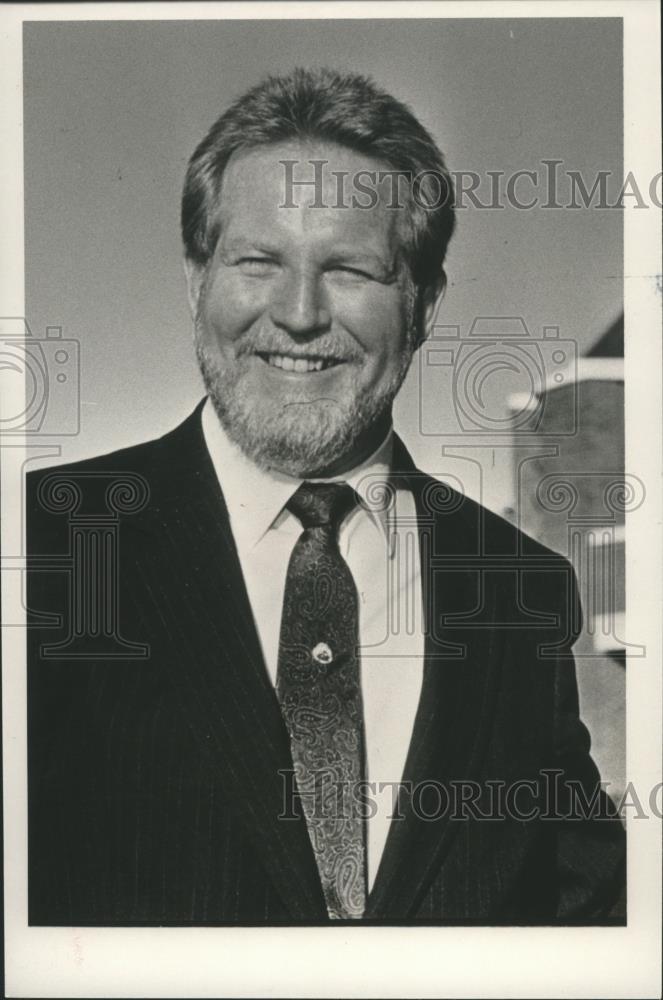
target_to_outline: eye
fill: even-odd
[[[275,262],[272,258],[264,257],[253,257],[247,256],[239,259],[237,263],[243,273],[257,276],[269,273],[275,267]]]
[[[335,273],[340,273],[359,280],[371,281],[375,279],[373,275],[366,271],[349,265],[342,265],[334,265],[330,270]]]

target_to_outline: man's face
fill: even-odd
[[[196,348],[206,386],[227,434],[259,465],[296,476],[332,474],[350,467],[377,445],[413,354],[413,291],[402,253],[405,209],[387,209],[388,191],[382,191],[375,208],[338,207],[337,182],[331,171],[348,171],[346,205],[354,192],[350,180],[358,171],[383,169],[385,165],[340,146],[324,143],[287,143],[250,150],[231,159],[224,176],[220,200],[220,235],[212,260],[202,269],[187,262],[189,296],[196,324]],[[295,184],[289,194],[296,207],[282,207],[288,194],[282,160],[298,160],[294,180],[313,178],[311,159],[327,160],[323,175],[323,208],[310,207],[320,192]]]

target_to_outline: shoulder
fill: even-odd
[[[167,452],[178,448],[194,429],[199,413],[199,407],[182,423],[172,430],[161,436],[134,445],[81,460],[36,470],[28,473],[26,478],[29,484],[37,483],[46,476],[89,475],[108,472],[132,472],[137,473],[150,468],[154,461],[164,457]]]
[[[25,507],[29,542],[38,533],[49,530],[54,518],[67,513],[85,517],[99,514],[133,513],[165,502],[176,485],[199,476],[206,463],[206,450],[201,427],[200,404],[182,424],[160,437],[87,459],[28,472],[26,476]]]
[[[87,459],[28,472],[26,476],[26,515],[29,540],[43,523],[46,531],[53,516],[86,510],[90,513],[102,505],[109,489],[128,489],[140,496],[146,492],[150,469],[153,465],[160,441],[154,440]]]
[[[414,496],[420,525],[429,524],[434,530],[434,542],[446,552],[458,555],[496,557],[519,556],[533,560],[540,558],[565,561],[564,557],[522,530],[520,526],[493,511],[440,477],[434,477],[416,466],[407,448],[399,436],[395,434],[393,474],[397,483],[404,485]]]
[[[415,498],[420,529],[427,533],[430,552],[430,572],[434,575],[447,569],[453,574],[470,574],[479,601],[490,591],[509,608],[507,620],[533,621],[539,611],[551,622],[562,623],[566,634],[570,627],[576,633],[581,620],[576,574],[568,558],[539,541],[510,521],[440,479],[436,479],[412,466],[407,478]]]
[[[514,553],[533,559],[540,558],[566,561],[562,555],[535,538],[516,524],[469,497],[463,496],[462,501],[464,516],[473,523],[480,523],[483,529],[482,534],[485,547],[490,552],[509,554]]]
[[[446,482],[414,468],[408,477],[410,486],[415,496],[420,519],[434,524],[446,549],[461,553],[499,557],[518,556],[531,559],[546,558],[565,561],[563,556],[529,534],[516,523],[507,519]]]

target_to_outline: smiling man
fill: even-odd
[[[450,177],[434,140],[406,107],[359,75],[300,70],[258,84],[220,117],[190,159],[181,211],[186,279],[206,397],[182,426],[158,440],[70,467],[37,473],[29,481],[29,726],[30,922],[38,924],[140,924],[321,923],[343,920],[503,923],[602,922],[619,894],[623,877],[624,833],[589,753],[589,737],[580,719],[572,651],[581,622],[573,572],[567,562],[470,500],[416,469],[392,426],[392,406],[445,284],[443,265],[453,226]]]

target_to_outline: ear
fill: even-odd
[[[438,318],[438,316],[444,296],[444,287],[440,288],[429,288],[423,293],[420,305],[420,336],[417,347],[418,348],[427,340]]]
[[[187,294],[190,312],[192,317],[195,322],[198,311],[198,307],[206,269],[203,265],[198,264],[185,256],[183,261],[183,265],[187,289]]]

